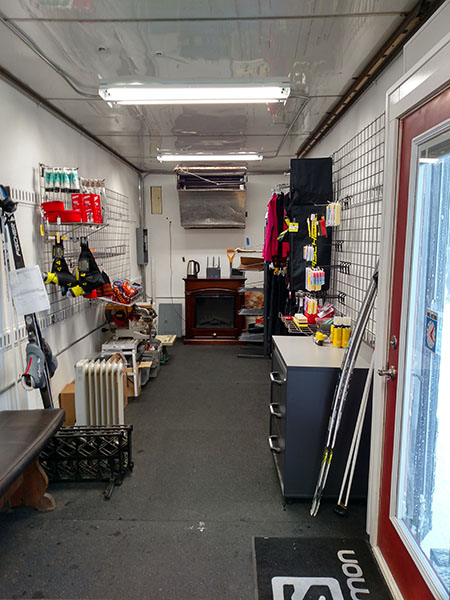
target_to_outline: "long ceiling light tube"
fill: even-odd
[[[259,161],[263,160],[263,155],[256,153],[240,153],[216,155],[212,154],[163,154],[165,153],[156,155],[159,162],[200,162],[198,163],[207,162],[233,162],[240,161],[244,162],[251,161]]]
[[[120,104],[145,104],[156,105],[191,104],[268,103],[284,102],[288,99],[290,92],[289,84],[281,82],[276,85],[272,82],[256,84],[227,84],[147,85],[138,83],[123,85],[99,84],[99,94],[105,101]]]

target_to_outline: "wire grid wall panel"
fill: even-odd
[[[53,259],[52,254],[53,243],[51,237],[58,231],[63,235],[64,255],[70,270],[74,269],[77,265],[80,248],[80,239],[87,236],[89,240],[89,247],[93,253],[99,267],[106,272],[112,282],[115,278],[124,279],[129,279],[131,270],[130,259],[130,227],[128,197],[111,189],[103,188],[100,194],[102,205],[104,222],[100,224],[45,224],[44,228],[47,240],[42,246],[42,258],[40,262],[43,271],[50,271]],[[67,296],[63,296],[58,286],[48,285],[47,289],[51,308],[49,318],[50,324],[61,321],[84,310],[90,306],[89,300],[82,297],[74,298]],[[64,202],[66,209],[72,209],[70,192],[45,192],[43,179],[41,176],[41,201],[49,201],[60,200]]]
[[[102,197],[102,201],[106,222],[101,225],[89,225],[45,224],[43,231],[44,236],[36,235],[42,241],[37,246],[36,262],[40,265],[42,271],[50,271],[53,260],[52,255],[53,240],[48,238],[59,230],[65,239],[63,241],[66,260],[70,269],[74,268],[77,264],[80,248],[79,241],[81,236],[88,236],[91,248],[98,264],[108,275],[112,282],[115,278],[129,279],[131,271],[130,242],[130,225],[128,197],[116,191],[105,188]],[[46,285],[50,303],[50,311],[40,314],[39,322],[43,329],[92,307],[93,302],[82,297],[74,298],[62,295],[58,286]],[[42,181],[40,181],[38,193],[29,192],[15,188],[11,189],[11,198],[23,207],[28,207],[34,214],[33,221],[38,225],[40,221],[40,206],[42,201],[59,200],[63,201],[67,209],[71,209],[71,194],[66,192],[45,192]],[[12,347],[10,331],[0,331],[0,351],[6,351]],[[15,332],[15,343],[25,341],[27,336],[23,318],[19,318],[19,330]]]
[[[382,211],[384,163],[385,117],[383,113],[333,154],[333,186],[334,200],[341,203],[341,224],[333,231],[335,239],[341,240],[342,244],[332,249],[332,264],[349,263],[348,275],[340,269],[333,269],[331,276],[330,294],[340,297],[340,313],[351,317],[353,325],[358,317],[361,306],[379,258]],[[376,318],[377,310],[375,301],[365,332],[364,339],[370,345],[375,345]]]

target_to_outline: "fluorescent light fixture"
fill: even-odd
[[[101,83],[99,87],[99,94],[105,101],[121,104],[169,105],[186,104],[227,104],[250,103],[270,103],[285,102],[290,95],[290,88],[288,83],[279,81],[267,80],[266,82],[233,84],[226,83],[204,84],[181,84],[149,85],[141,83],[123,84],[111,84]]]
[[[221,154],[223,155],[215,154],[161,154],[157,155],[158,161],[163,162],[232,162],[241,161],[245,162],[250,161],[261,161],[263,158],[262,154],[254,153],[236,153],[232,154]]]

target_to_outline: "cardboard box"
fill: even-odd
[[[248,257],[240,256],[240,264],[237,268],[243,271],[264,271],[264,259],[255,257]]]
[[[65,420],[63,424],[65,426],[73,426],[76,420],[75,405],[75,381],[73,381],[66,385],[60,393],[59,397],[59,401],[60,407],[65,410]]]

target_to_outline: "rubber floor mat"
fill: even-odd
[[[256,599],[261,600],[356,600],[393,600],[391,595],[374,560],[367,542],[360,539],[338,538],[276,538],[254,537],[254,555],[256,571]]]

